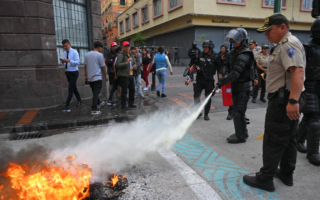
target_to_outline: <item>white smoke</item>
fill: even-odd
[[[118,171],[124,168],[125,166],[134,164],[142,160],[147,153],[155,151],[160,147],[170,149],[178,140],[182,138],[203,109],[209,98],[207,98],[201,106],[195,107],[166,110],[160,110],[151,114],[138,117],[134,122],[115,124],[107,128],[102,132],[86,139],[76,145],[64,149],[56,150],[56,155],[51,159],[56,160],[64,160],[66,157],[74,154],[75,156],[73,163],[83,163],[88,164],[92,171],[94,181],[102,181],[98,178],[104,179],[104,175],[106,171],[111,172],[114,170]]]

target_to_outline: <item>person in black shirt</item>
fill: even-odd
[[[146,88],[145,86],[144,91],[148,90],[149,89],[151,85],[149,83],[148,78],[150,71],[150,67],[151,59],[150,54],[147,53],[147,49],[145,48],[143,48],[142,51],[142,56],[143,72],[143,80],[144,80],[146,84]]]

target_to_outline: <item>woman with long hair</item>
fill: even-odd
[[[164,54],[164,50],[165,51],[163,47],[160,47],[158,51],[160,52],[154,56],[153,63],[154,63],[156,68],[155,67],[156,74],[158,78],[159,81],[157,91],[157,96],[159,96],[160,98],[160,91],[162,85],[161,97],[165,97],[166,97],[165,90],[166,84],[167,70],[168,66],[170,70],[170,74],[173,75],[172,68],[169,60],[167,55]]]
[[[150,54],[147,53],[147,49],[145,48],[143,48],[142,51],[142,56],[143,72],[143,80],[144,80],[146,84],[146,88],[145,86],[144,91],[148,90],[151,86],[149,83],[148,78],[150,71],[150,67],[151,59]]]

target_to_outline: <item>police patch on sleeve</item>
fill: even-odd
[[[294,55],[294,49],[292,48],[288,48],[290,49],[286,50],[287,53],[290,58],[292,58]]]

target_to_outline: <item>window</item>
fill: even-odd
[[[301,10],[304,11],[311,11],[312,9],[312,4],[313,0],[301,0]]]
[[[126,31],[130,30],[130,17],[128,17],[125,19],[126,27]]]
[[[86,0],[71,0],[67,2],[64,0],[54,0],[53,3],[55,23],[55,27],[57,48],[58,58],[62,58],[63,48],[61,43],[63,39],[67,39],[71,42],[72,47],[78,51],[80,58],[80,63],[83,63],[85,55],[89,50],[88,33],[87,19],[86,4]]]
[[[226,4],[241,5],[246,5],[247,0],[217,0],[217,3]]]
[[[162,8],[163,3],[161,2],[164,0],[154,0],[153,3],[153,10],[154,8],[153,16],[154,18],[159,16],[163,14],[163,6]]]
[[[136,12],[132,14],[133,22],[133,28],[137,27],[138,25],[138,13]]]
[[[146,6],[141,9],[142,17],[142,23],[145,23],[149,21],[148,4],[147,6]]]
[[[262,6],[262,7],[273,8],[274,6],[275,0],[262,0],[263,5]],[[287,1],[288,0],[282,0],[282,9],[286,9]]]
[[[168,8],[169,11],[173,10],[182,6],[182,1],[184,0],[169,0],[169,10]]]
[[[120,5],[126,5],[125,2],[125,0],[120,0]]]
[[[123,22],[122,20],[119,24],[120,28],[120,34],[124,32],[124,28],[123,30],[124,26],[123,28]]]

